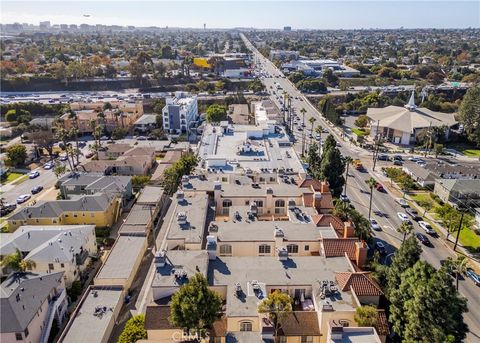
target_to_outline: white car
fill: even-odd
[[[421,228],[428,234],[433,235],[431,234],[435,234],[435,232],[431,226],[431,225],[424,221],[419,221],[418,223]]]
[[[409,222],[409,218],[408,217],[405,213],[399,212],[397,212],[397,215],[399,219],[403,222]]]
[[[17,204],[21,204],[27,201],[31,198],[31,195],[29,194],[22,194],[24,195],[20,195],[16,200]]]
[[[346,194],[341,194],[340,196],[340,200],[344,202],[350,202],[350,200]]]
[[[28,174],[30,179],[33,179],[41,175],[40,174],[38,171],[32,171]]]
[[[371,228],[376,231],[381,231],[381,227],[375,219],[370,219]]]
[[[409,206],[405,199],[399,198],[398,197],[397,202],[403,207],[407,207]]]
[[[44,169],[49,170],[53,168],[54,166],[53,162],[50,162],[46,163],[43,167]]]

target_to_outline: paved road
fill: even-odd
[[[254,53],[256,63],[272,77],[261,77],[269,92],[276,89],[278,84],[282,87],[275,91],[271,97],[281,108],[283,102],[282,95],[285,91],[292,100],[292,105],[294,112],[301,117],[300,109],[305,108],[305,123],[307,131],[306,138],[310,132],[308,119],[312,117],[316,119],[315,125],[320,125],[328,130],[341,144],[340,150],[343,155],[361,159],[371,172],[371,153],[343,141],[341,133],[326,122],[320,114],[268,59],[264,58],[242,34],[246,46]],[[396,212],[404,212],[395,200],[395,196],[390,193],[382,193],[374,190],[372,206],[372,213],[377,212],[383,216],[371,215],[382,225],[382,231],[374,232],[376,240],[384,242],[388,248],[388,252],[392,253],[401,244],[403,235],[396,232],[396,228],[400,226],[401,222]],[[469,312],[465,314],[465,320],[471,329],[467,338],[467,342],[480,342],[480,290],[470,279],[460,280],[459,292],[468,299]],[[361,173],[350,168],[347,186],[347,193],[353,204],[359,212],[368,217],[369,190],[365,181],[372,176],[379,180],[378,174],[372,173]],[[439,239],[430,237],[433,247],[423,246],[422,258],[437,268],[440,267],[440,261],[450,256],[454,256],[450,249]],[[294,135],[296,139],[296,150],[300,152],[302,134],[295,126]],[[424,232],[415,221],[414,226],[414,232]],[[376,169],[380,170],[381,164]]]
[[[31,194],[31,189],[36,186],[43,186],[44,190],[36,195],[32,196],[32,200],[39,196],[49,188],[52,187],[57,179],[55,175],[52,170],[45,170],[41,168],[36,169],[40,172],[40,176],[34,179],[28,179],[17,185],[8,185],[2,186],[2,198],[4,198],[6,202],[11,203],[16,203],[17,197],[23,194]],[[24,204],[26,204],[32,201],[31,200]]]

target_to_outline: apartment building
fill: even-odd
[[[64,320],[68,304],[63,276],[63,272],[47,274],[40,274],[27,272],[23,273],[12,273],[8,277],[0,286],[1,291],[0,300],[1,325],[0,328],[0,341],[3,343],[46,343],[55,319],[58,326],[60,326]]]
[[[16,252],[16,249],[20,250],[24,259],[34,261],[36,265],[29,271],[41,274],[45,273],[48,274],[63,272],[63,278],[66,286],[69,287],[73,282],[79,278],[81,273],[85,270],[92,256],[96,256],[97,252],[97,247],[95,229],[94,225],[64,225],[62,226],[21,226],[13,233],[5,237],[5,234],[0,234],[1,241],[0,246],[0,256],[3,257]]]
[[[198,118],[198,104],[197,97],[184,92],[175,92],[175,97],[166,97],[166,104],[162,111],[163,117],[163,127],[164,131],[173,134],[183,134],[187,132],[191,124]]]
[[[93,195],[83,195],[70,200],[62,200],[48,201],[31,206],[25,207],[21,209],[8,218],[8,224],[12,231],[23,225],[93,225],[96,227],[111,227],[117,220],[121,211],[121,198],[103,193],[98,193]]]

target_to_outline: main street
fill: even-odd
[[[269,93],[275,92],[270,97],[281,109],[284,101],[283,97],[284,91],[291,100],[291,106],[294,113],[302,119],[301,109],[305,109],[305,127],[302,131],[298,131],[298,125],[294,125],[294,133],[296,150],[301,153],[303,133],[308,143],[311,124],[307,121],[312,117],[316,119],[315,126],[319,125],[327,129],[329,133],[333,135],[340,144],[339,148],[342,154],[354,158],[360,158],[367,167],[368,172],[362,173],[353,168],[349,168],[349,175],[347,185],[347,193],[352,203],[359,212],[368,218],[368,210],[370,191],[365,181],[371,177],[379,180],[381,174],[372,172],[371,153],[344,141],[341,132],[327,123],[317,110],[302,94],[275,66],[271,61],[261,55],[255,47],[241,34],[247,47],[253,52],[256,66],[262,70],[265,75],[261,77]],[[397,215],[398,212],[405,213],[403,209],[394,199],[398,196],[388,191],[383,193],[373,189],[372,216],[382,227],[382,231],[374,231],[375,240],[383,242],[387,247],[388,255],[395,251],[401,244],[403,236],[395,230],[402,224]],[[464,315],[465,321],[469,326],[470,332],[467,337],[467,342],[478,342],[480,338],[480,290],[470,279],[462,279],[459,283],[459,292],[468,299],[468,306],[469,312]],[[437,268],[441,266],[440,262],[448,257],[455,257],[454,253],[445,244],[441,239],[428,236],[433,245],[429,247],[422,245],[422,258]],[[416,222],[412,221],[414,226],[413,235],[417,232],[426,233]],[[377,165],[377,171],[380,170],[381,165]],[[322,134],[322,140],[326,136]]]

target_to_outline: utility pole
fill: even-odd
[[[427,153],[429,152],[432,141],[432,134],[431,127],[432,123],[430,121],[428,132],[429,139],[428,137],[428,144],[425,150],[425,157],[427,157]]]
[[[461,216],[458,229],[454,246],[454,250],[455,252],[458,244],[458,243],[460,232],[462,228],[462,225],[465,213],[465,209],[463,208],[459,209],[461,212]]]
[[[377,120],[376,137],[376,142],[373,153],[373,169],[371,170],[375,171],[376,163],[379,150],[380,141],[379,124],[379,120]]]

